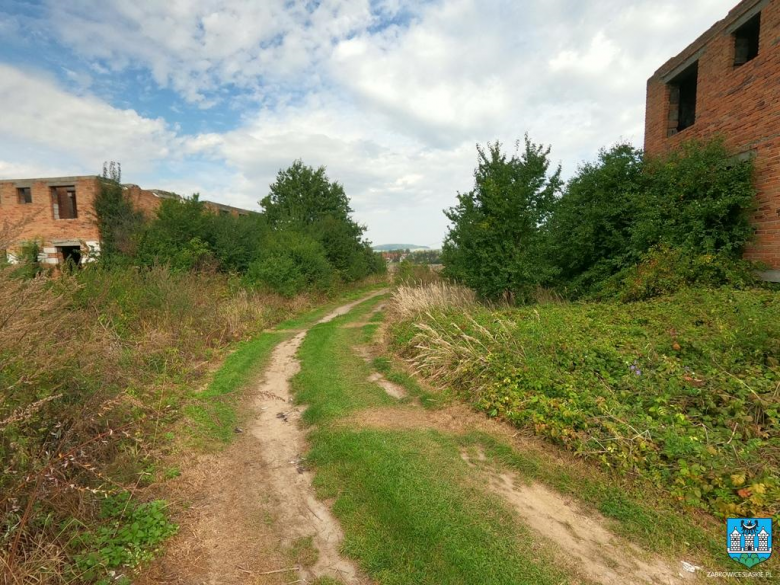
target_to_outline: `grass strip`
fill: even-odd
[[[303,416],[305,422],[319,426],[310,436],[312,448],[308,458],[317,470],[315,485],[321,498],[335,498],[334,511],[345,529],[344,553],[358,560],[365,571],[375,580],[386,584],[427,583],[439,585],[473,583],[496,584],[541,584],[566,582],[566,577],[542,549],[523,546],[531,535],[519,525],[504,503],[484,491],[479,480],[462,460],[456,439],[431,431],[409,431],[349,430],[334,423],[358,409],[398,404],[367,378],[373,368],[352,352],[364,333],[359,329],[342,327],[346,323],[358,321],[375,306],[375,298],[357,307],[354,312],[311,329],[300,349],[301,371],[293,380],[297,401],[309,405]]]
[[[370,374],[370,366],[352,352],[352,346],[361,330],[342,328],[344,316],[329,323],[318,325],[310,330],[299,351],[302,369],[292,380],[296,401],[308,405],[303,415],[304,422],[308,424],[322,424],[344,416],[358,409],[393,405],[395,401],[378,386],[366,380]]]
[[[527,530],[517,524],[511,512],[495,497],[485,493],[462,459],[456,441],[451,437],[432,431],[325,430],[314,433],[309,459],[317,469],[316,486],[322,498],[336,498],[333,509],[345,530],[344,553],[357,559],[372,578],[386,585],[399,585],[411,583],[438,585],[480,583],[486,585],[558,584],[568,581],[565,573],[555,565],[543,548],[523,546],[531,537]]]
[[[278,332],[264,332],[255,338],[238,344],[236,350],[227,357],[222,365],[216,372],[206,389],[194,396],[192,401],[184,409],[185,415],[193,422],[189,430],[196,442],[202,447],[207,447],[211,444],[216,446],[229,443],[234,438],[234,430],[238,420],[236,406],[240,391],[255,378],[267,363],[275,346],[290,335]]]

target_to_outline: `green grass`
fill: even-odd
[[[253,339],[239,344],[234,352],[227,357],[205,390],[193,396],[193,400],[185,408],[185,414],[193,423],[189,429],[198,444],[205,447],[210,443],[219,445],[230,442],[234,436],[234,430],[238,421],[236,406],[242,389],[255,378],[266,364],[275,346],[290,335],[276,332],[265,332]]]
[[[420,364],[437,364],[426,373],[444,374],[440,381],[454,388],[463,398],[487,414],[534,431],[539,436],[586,457],[621,475],[642,477],[667,492],[671,498],[722,516],[774,516],[780,520],[780,406],[777,389],[780,384],[780,296],[770,291],[696,290],[640,303],[567,303],[494,311],[477,307],[468,314],[448,310],[420,318],[445,338],[445,342],[404,322],[394,329],[394,344]]]
[[[412,375],[395,366],[391,357],[385,356],[381,356],[372,360],[372,365],[376,371],[380,372],[388,380],[400,386],[406,390],[409,397],[416,398],[423,407],[427,409],[433,409],[440,408],[445,405],[450,401],[448,397],[442,393],[436,393],[430,392],[423,388]]]
[[[362,408],[389,406],[396,402],[380,388],[367,380],[371,369],[362,359],[354,354],[351,349],[360,334],[360,330],[339,327],[346,321],[343,316],[329,323],[317,325],[309,331],[300,349],[301,371],[292,380],[296,402],[308,404],[302,419],[309,424],[322,424]]]
[[[301,372],[292,380],[297,401],[308,405],[303,417],[307,423],[318,425],[309,437],[312,448],[307,458],[316,470],[315,484],[322,498],[336,498],[333,509],[345,531],[344,552],[355,559],[374,580],[387,584],[426,583],[439,585],[477,583],[491,584],[562,583],[566,577],[547,555],[522,546],[528,534],[502,502],[488,493],[462,460],[456,439],[432,431],[406,432],[344,429],[344,418],[359,409],[399,404],[366,379],[373,369],[351,350],[362,341],[361,329],[341,327],[361,319],[379,301],[375,299],[359,305],[351,314],[312,328],[300,349]]]
[[[500,500],[483,492],[460,457],[458,446],[454,439],[432,431],[400,432],[369,430],[322,430],[314,433],[309,458],[317,469],[316,486],[321,497],[336,498],[333,509],[345,531],[343,549],[347,555],[358,559],[362,567],[373,579],[386,585],[425,584],[556,584],[566,582],[566,574],[541,552],[523,546],[529,536]]]
[[[314,310],[281,322],[275,328],[276,330],[303,329],[313,325],[329,313],[340,306],[359,299],[373,291],[382,289],[388,287],[385,283],[366,285],[347,292],[337,298],[337,300],[332,301]]]
[[[236,407],[242,389],[257,376],[266,365],[275,346],[290,335],[287,330],[308,327],[339,306],[361,297],[373,290],[381,289],[383,285],[372,285],[351,290],[335,301],[279,324],[274,330],[264,332],[251,340],[237,344],[235,349],[216,372],[205,390],[193,395],[192,400],[184,408],[185,415],[193,422],[189,430],[196,444],[205,449],[217,448],[232,441],[239,418]],[[363,305],[376,303],[379,299],[372,299]]]

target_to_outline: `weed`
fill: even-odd
[[[100,518],[105,523],[95,530],[80,535],[72,542],[78,545],[78,550],[88,550],[89,552],[76,554],[74,566],[70,571],[75,571],[79,579],[105,585],[114,581],[115,570],[136,567],[139,563],[149,560],[162,541],[176,532],[177,527],[168,520],[166,512],[166,505],[162,500],[139,504],[131,501],[129,493],[123,492],[107,498],[103,501]]]
[[[778,515],[780,498],[778,397],[780,340],[780,301],[771,291],[689,290],[670,297],[625,306],[617,303],[556,304],[510,310],[442,308],[424,313],[410,311],[397,313],[417,316],[394,327],[395,343],[422,373],[451,385],[480,410],[533,432],[621,474],[641,475],[687,505],[704,507],[721,515]]]

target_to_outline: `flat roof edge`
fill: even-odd
[[[731,32],[732,26],[736,26],[743,18],[750,17],[764,8],[771,0],[743,0],[728,12],[726,16],[719,20],[676,55],[672,57],[654,72],[650,79],[669,77],[670,72],[678,68],[680,63],[688,60],[695,54],[703,52],[707,44],[720,33],[726,31]]]

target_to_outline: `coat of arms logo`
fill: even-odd
[[[742,518],[728,518],[727,523],[727,550],[730,557],[736,561],[750,568],[770,558],[772,551],[772,518],[758,518],[754,519]]]

